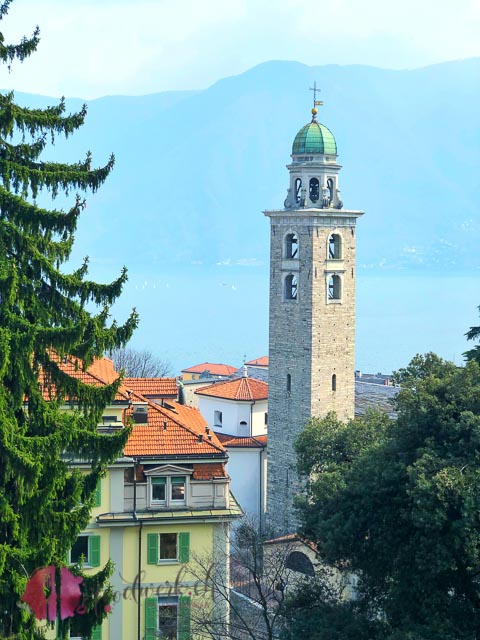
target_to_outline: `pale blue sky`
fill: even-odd
[[[239,73],[259,63],[272,59],[295,60],[309,65],[358,63],[391,68],[412,68],[439,62],[480,55],[480,0],[264,0],[14,0],[8,15],[0,26],[8,41],[31,31],[37,23],[41,27],[42,41],[37,53],[22,65],[16,63],[10,75],[3,68],[0,72],[0,87],[56,96],[75,96],[87,99],[110,94],[144,94],[168,90],[205,88],[222,77]]]

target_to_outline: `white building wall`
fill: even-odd
[[[229,459],[227,466],[227,470],[231,480],[230,487],[233,494],[248,516],[256,519],[260,522],[262,505],[261,496],[264,489],[262,485],[263,468],[262,449],[248,449],[232,448],[228,450]]]
[[[220,433],[238,436],[247,436],[251,435],[251,411],[252,403],[243,401],[231,401],[212,397],[199,395],[199,410],[211,428]],[[222,411],[222,426],[215,425],[215,411]],[[246,425],[239,425],[242,421],[246,422]]]
[[[265,424],[265,415],[268,411],[268,400],[259,400],[261,401],[256,401],[252,408],[252,436],[261,435],[265,435],[267,432],[267,424]]]

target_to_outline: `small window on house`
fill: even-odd
[[[172,503],[185,503],[185,497],[186,477],[170,477],[171,495],[171,499]]]
[[[295,275],[290,274],[286,276],[284,283],[284,292],[285,300],[297,300],[298,287],[297,283],[297,279]]]
[[[341,277],[335,274],[330,277],[328,284],[328,300],[341,300]]]
[[[311,202],[317,202],[319,198],[319,182],[318,178],[311,178],[309,184],[309,197]]]
[[[147,533],[147,564],[153,564],[178,562],[185,563],[190,561],[190,532],[169,532],[167,533]]]
[[[284,257],[287,259],[298,259],[298,239],[297,235],[293,233],[286,234],[285,243]]]
[[[288,373],[287,376],[287,385],[286,383],[287,392],[290,392],[291,390],[291,374]]]
[[[295,195],[296,203],[299,204],[301,199],[301,195],[302,181],[300,178],[296,178],[295,183]]]
[[[178,598],[174,597],[159,597],[158,602],[158,636],[163,639],[168,640],[177,640],[178,634]]]
[[[96,567],[100,566],[100,536],[96,535],[80,535],[70,550],[69,561],[72,564],[83,563],[84,566],[91,567]]]
[[[332,388],[332,391],[336,391],[337,381],[336,374],[333,374],[332,376],[332,380],[331,384]]]
[[[155,477],[151,479],[151,498],[152,502],[166,502],[166,485],[167,479],[164,477]]]
[[[341,236],[338,234],[331,234],[329,238],[328,247],[328,259],[334,259],[338,260],[342,259],[342,247]]]
[[[221,411],[216,410],[215,412],[214,410],[214,426],[221,427],[222,427],[222,424],[223,416]]]
[[[160,507],[167,508],[185,504],[186,496],[186,476],[167,476],[165,477],[152,477],[150,480],[150,504],[152,508],[156,508]]]
[[[267,425],[268,423],[268,415],[267,411],[264,415],[264,424]]]
[[[177,533],[159,533],[159,560],[177,560]]]
[[[240,421],[240,425],[241,427],[245,427],[247,426],[247,422],[245,421]]]

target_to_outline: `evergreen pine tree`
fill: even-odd
[[[22,108],[16,104],[13,93],[0,96],[0,635],[14,634],[21,640],[37,637],[34,618],[18,606],[29,574],[37,567],[62,564],[78,533],[87,525],[97,483],[107,465],[121,453],[128,433],[124,430],[114,435],[99,435],[96,430],[104,408],[115,396],[119,382],[100,388],[94,388],[66,375],[59,364],[63,358],[72,358],[82,368],[87,369],[94,358],[125,344],[137,324],[135,311],[123,326],[109,321],[109,308],[119,295],[126,278],[125,269],[112,284],[99,284],[87,278],[87,260],[76,270],[69,274],[66,263],[71,253],[77,222],[86,202],[77,194],[69,210],[42,208],[36,201],[44,191],[54,199],[58,195],[97,190],[106,179],[114,164],[113,155],[102,168],[92,168],[90,152],[82,162],[69,164],[43,160],[44,148],[58,136],[68,136],[83,124],[86,113],[85,107],[78,113],[66,114],[64,99],[56,106],[43,109]],[[9,67],[15,60],[22,61],[36,50],[39,40],[38,27],[30,38],[24,38],[18,45],[7,45],[0,32],[0,59]],[[69,468],[68,462],[73,456],[90,462],[90,473],[82,474]],[[7,13],[11,0],[4,0],[0,5],[0,20]],[[75,410],[62,412],[62,405],[73,400]],[[47,402],[45,390],[52,396]]]

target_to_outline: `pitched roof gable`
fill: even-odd
[[[160,406],[148,400],[148,424],[135,424],[124,450],[124,454],[128,456],[143,457],[153,456],[157,457],[166,456],[198,456],[224,454],[225,450],[214,432],[210,430],[207,434],[208,426],[204,419],[196,408],[184,406],[172,401],[166,406]],[[133,400],[146,401],[142,396],[134,394]]]
[[[224,381],[196,390],[195,394],[239,401],[249,401],[266,400],[268,397],[268,383],[252,378],[243,377],[233,380]]]

